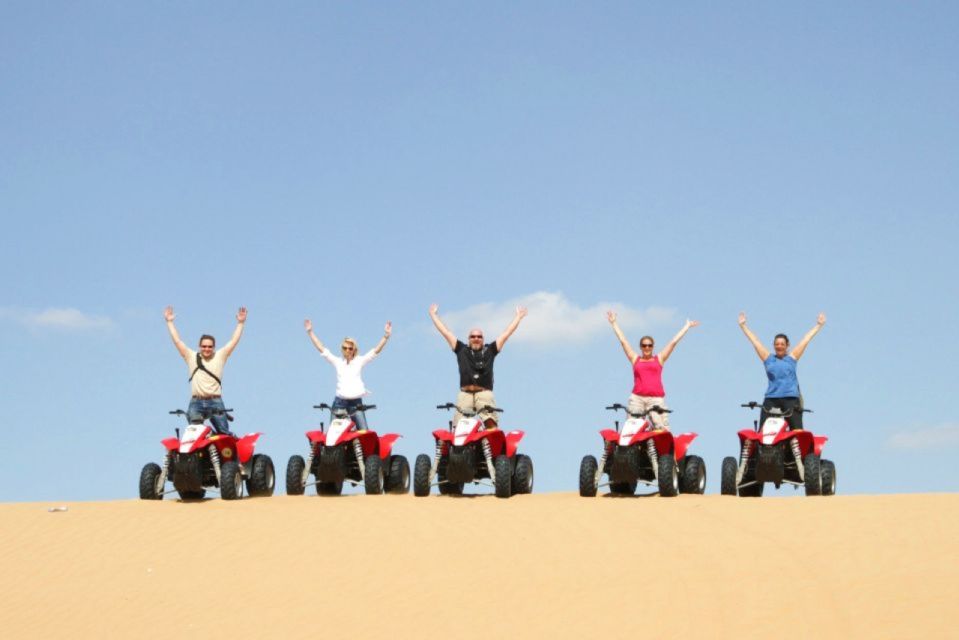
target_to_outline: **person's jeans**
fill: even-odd
[[[364,404],[362,398],[351,399],[347,399],[339,397],[335,397],[332,407],[334,410],[339,409],[346,410],[353,419],[358,430],[368,430],[365,412],[361,411],[356,411],[356,408]]]
[[[209,418],[215,430],[219,433],[226,434],[230,433],[229,426],[226,414],[222,413],[218,415],[213,414],[214,410],[224,410],[225,406],[221,398],[212,398],[208,399],[192,398],[188,408],[188,419],[190,423],[202,422],[205,418]]]

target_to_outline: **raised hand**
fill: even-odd
[[[430,315],[436,315],[438,311],[439,306],[435,303],[434,303],[430,305],[429,310]]]
[[[743,327],[746,323],[746,316],[745,312],[740,312],[738,319],[738,324]]]
[[[236,315],[236,320],[237,318],[238,323],[244,323],[247,318],[247,309],[244,307],[240,307]]]
[[[516,313],[517,317],[522,318],[526,317],[528,313],[528,309],[526,307],[522,306],[518,306],[516,309]]]
[[[172,306],[167,306],[164,311],[164,317],[167,322],[173,322],[176,317]]]
[[[389,321],[387,321],[384,328],[384,335],[387,337],[391,336],[392,327],[392,323]]]
[[[304,328],[308,333],[313,331],[313,325],[311,319],[307,319],[305,320],[304,321]]]
[[[690,328],[695,327],[700,325],[700,322],[698,321],[687,319],[686,324],[686,329]]]
[[[826,318],[825,314],[821,312],[818,316],[817,321],[817,325],[822,326],[826,323]]]
[[[617,315],[613,310],[609,310],[606,315],[608,320],[611,324],[615,324],[617,321]]]

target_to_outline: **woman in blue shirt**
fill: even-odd
[[[788,352],[790,343],[786,334],[777,334],[774,339],[774,354],[770,353],[747,326],[745,313],[741,312],[738,319],[739,325],[763,362],[769,382],[766,392],[759,424],[765,421],[766,411],[773,408],[778,408],[785,412],[789,410],[795,411],[788,419],[791,429],[802,429],[802,403],[796,371],[797,362],[803,354],[811,339],[821,330],[826,320],[824,313],[819,314],[816,325],[806,333],[800,342],[792,351]]]

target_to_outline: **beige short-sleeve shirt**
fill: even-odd
[[[217,396],[221,395],[221,385],[212,377],[202,370],[194,372],[197,368],[197,352],[188,348],[188,352],[184,359],[187,364],[189,372],[192,376],[191,385],[191,395],[200,397]],[[209,360],[203,360],[203,366],[212,373],[222,380],[223,371],[227,356],[223,350],[217,350]]]

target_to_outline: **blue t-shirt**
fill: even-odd
[[[797,360],[790,355],[779,359],[775,354],[771,354],[764,362],[765,368],[769,382],[765,395],[766,398],[775,398],[800,397],[799,386],[796,372]]]

